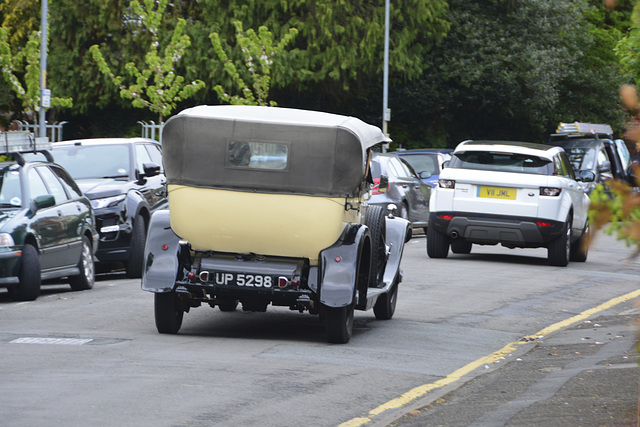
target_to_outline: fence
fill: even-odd
[[[142,137],[156,140],[161,143],[162,129],[165,123],[163,122],[157,124],[153,121],[146,122],[144,121],[137,121],[142,127]],[[156,131],[158,136],[156,139]]]
[[[49,142],[57,142],[63,140],[63,134],[62,129],[64,124],[68,123],[66,120],[61,122],[55,122],[52,124],[46,124],[46,133],[49,138]],[[14,121],[19,127],[19,131],[27,131],[33,133],[36,137],[40,137],[40,130],[39,125],[30,123],[26,121]]]

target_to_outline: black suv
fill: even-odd
[[[566,152],[574,170],[577,175],[584,170],[593,172],[596,177],[595,182],[589,185],[586,192],[591,192],[596,183],[604,183],[610,179],[623,181],[635,186],[635,178],[632,173],[629,152],[622,140],[615,140],[612,135],[612,129],[607,125],[597,125],[586,123],[576,123],[568,124],[562,123],[556,134],[550,135],[547,145],[562,147]]]
[[[150,217],[155,210],[167,207],[165,178],[162,166],[161,145],[157,141],[143,138],[97,138],[54,143],[52,153],[55,161],[67,170],[90,200],[94,209],[100,240],[96,257],[103,267],[120,262],[124,263],[127,278],[141,278],[144,246]]]

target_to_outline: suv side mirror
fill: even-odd
[[[55,205],[55,199],[53,195],[43,195],[36,197],[33,201],[34,209],[32,210],[36,211],[45,208],[50,207]]]
[[[428,171],[423,171],[419,173],[419,177],[422,179],[426,179],[431,177],[433,175]]]
[[[584,171],[580,171],[579,178],[580,181],[585,182],[591,182],[595,181],[595,175],[592,171],[582,170]]]
[[[144,163],[143,166],[144,175],[147,177],[152,177],[158,175],[160,172],[161,167],[157,163],[151,162],[147,163]]]

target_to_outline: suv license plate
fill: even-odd
[[[515,200],[517,193],[517,188],[511,188],[488,186],[478,186],[477,193],[478,197],[487,198],[504,199]]]
[[[258,288],[273,288],[275,284],[275,280],[272,276],[255,274],[223,272],[215,272],[209,280],[209,281],[219,285],[244,287],[251,288],[251,287]]]

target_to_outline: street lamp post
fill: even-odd
[[[50,99],[50,93],[46,88],[46,77],[47,41],[47,26],[48,4],[48,0],[41,0],[41,37],[40,60],[40,98],[39,121],[39,137],[46,137],[46,117],[45,119],[46,108],[49,107]]]
[[[384,50],[384,61],[383,84],[383,113],[382,130],[385,135],[388,136],[388,123],[391,117],[391,111],[388,107],[388,84],[389,62],[389,19],[390,9],[389,0],[385,0],[385,27]],[[383,152],[386,152],[387,144],[383,144]]]

